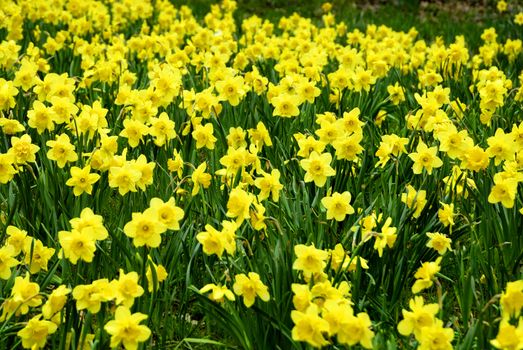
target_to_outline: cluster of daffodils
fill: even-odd
[[[377,214],[373,212],[361,218],[358,224],[352,227],[351,230],[356,235],[359,230],[361,233],[361,237],[360,244],[363,244],[374,238],[374,243],[373,248],[377,251],[380,259],[383,255],[385,248],[393,248],[398,237],[398,232],[397,227],[392,226],[392,218],[388,217],[383,221],[383,213]]]
[[[299,150],[297,156],[305,158],[300,161],[300,165],[306,172],[304,178],[304,182],[313,182],[318,187],[323,187],[328,179],[336,174],[336,170],[331,167],[332,157],[331,152],[324,152],[327,146],[332,147],[335,151],[336,160],[356,162],[359,160],[358,155],[362,153],[363,149],[360,143],[363,138],[363,127],[364,123],[359,119],[361,113],[358,107],[348,112],[345,112],[341,118],[337,118],[336,114],[329,112],[316,115],[315,122],[321,126],[315,132],[317,139],[312,135],[307,136],[300,133],[295,134],[294,136],[298,144]],[[341,221],[338,216],[336,220]]]
[[[248,308],[254,305],[256,297],[260,298],[262,301],[267,302],[271,299],[268,291],[268,287],[261,281],[259,274],[250,271],[247,275],[243,274],[239,274],[234,277],[233,292],[224,285],[217,285],[213,283],[206,285],[200,289],[200,293],[206,293],[211,292],[208,296],[211,300],[222,304],[227,298],[230,301],[235,301],[235,295],[243,298],[243,304]]]
[[[523,318],[522,314],[523,308],[523,280],[519,280],[507,283],[506,289],[502,293],[500,298],[501,314],[501,320],[496,338],[491,341],[491,345],[498,349],[518,349],[523,348]]]
[[[403,318],[397,325],[399,333],[404,336],[409,336],[413,335],[419,344],[419,349],[432,349],[451,350],[453,348],[451,343],[454,337],[454,332],[452,328],[443,327],[443,321],[436,317],[441,307],[436,303],[426,304],[424,298],[420,296],[414,296],[409,302],[410,311],[402,309]]]
[[[135,247],[146,246],[152,248],[158,247],[161,243],[163,234],[168,230],[176,231],[180,229],[180,222],[184,215],[184,210],[175,205],[174,199],[172,196],[168,201],[164,202],[159,198],[152,198],[150,202],[150,207],[146,209],[143,213],[133,213],[131,221],[126,224],[123,229],[125,235],[133,239],[133,243]]]
[[[30,274],[37,274],[41,271],[48,271],[49,260],[55,255],[55,248],[45,246],[42,241],[28,235],[27,231],[18,228],[11,225],[6,228],[6,240],[4,244],[0,249],[1,264],[0,277],[4,280],[9,280],[13,272],[13,268],[22,263]]]
[[[340,243],[332,251],[321,250],[312,245],[296,245],[294,249],[296,257],[292,268],[298,271],[305,282],[304,284],[296,283],[292,285],[294,311],[293,309],[291,316],[294,326],[291,333],[294,340],[306,342],[315,347],[321,347],[331,344],[335,339],[337,343],[351,346],[359,344],[365,348],[373,348],[372,341],[374,334],[368,314],[364,312],[356,313],[353,308],[350,291],[350,284],[346,281],[336,282],[333,276],[325,272],[328,266],[329,272],[337,273],[353,271],[368,268],[366,259],[356,256],[350,257]]]
[[[151,333],[148,327],[138,324],[148,316],[140,313],[131,314],[130,310],[136,298],[141,296],[145,292],[138,282],[139,277],[136,272],[125,273],[121,269],[119,278],[111,281],[104,279],[97,280],[88,285],[78,285],[72,290],[64,285],[57,286],[48,296],[45,304],[38,284],[30,281],[30,275],[16,277],[11,293],[11,297],[5,301],[2,306],[3,312],[1,317],[4,321],[12,317],[26,314],[38,308],[40,313],[32,317],[22,329],[16,334],[21,338],[23,347],[33,349],[44,348],[48,336],[56,332],[58,327],[62,325],[63,319],[63,310],[71,294],[76,303],[76,309],[80,312],[88,311],[94,315],[100,311],[102,302],[112,302],[118,306],[115,312],[115,319],[106,323],[104,328],[111,336],[111,346],[116,347],[122,342],[125,348],[137,348],[138,344],[148,339]],[[89,339],[93,340],[93,334],[86,334],[84,341],[88,344]],[[158,279],[162,278],[160,273]]]
[[[231,190],[227,204],[227,211],[226,216],[235,220],[225,220],[221,222],[222,229],[218,230],[208,223],[205,227],[205,231],[197,233],[196,238],[201,245],[203,252],[207,255],[216,255],[220,260],[225,253],[227,257],[235,255],[237,250],[236,240],[239,238],[236,233],[244,221],[257,231],[265,229],[264,216],[265,209],[263,205],[259,204],[256,196],[236,186]],[[202,294],[210,291],[209,298],[214,301],[222,303],[226,297],[230,302],[235,300],[235,295],[242,296],[244,305],[249,308],[254,304],[256,296],[266,303],[270,298],[267,286],[262,281],[259,274],[254,271],[247,274],[237,274],[234,278],[233,290],[234,294],[225,285],[210,283],[199,290]],[[267,199],[272,192],[276,199],[281,186],[278,180],[279,174],[276,170],[269,174],[256,180],[261,190],[260,195]],[[224,273],[224,279],[231,279]]]
[[[441,295],[445,287],[466,278],[447,268],[466,261],[481,261],[469,271],[475,281],[486,271],[493,278],[475,298],[490,300],[508,282],[501,298],[501,319],[498,336],[486,342],[499,349],[522,349],[522,283],[509,273],[520,272],[523,164],[523,46],[521,36],[523,13],[516,2],[497,1],[496,7],[506,29],[479,28],[477,49],[467,35],[423,40],[414,27],[407,32],[370,24],[359,30],[338,19],[335,6],[324,2],[319,18],[306,18],[296,13],[273,22],[260,17],[239,15],[235,0],[222,0],[199,20],[188,6],[177,6],[168,0],[3,0],[0,9],[0,307],[0,347],[61,348],[165,346],[185,346],[187,320],[203,300],[225,320],[233,316],[238,336],[264,331],[256,340],[273,341],[305,342],[312,347],[341,346],[381,347],[386,336],[398,339],[396,331],[421,349],[447,349],[464,346],[458,337],[468,325],[443,323],[455,316],[456,294]],[[353,297],[361,286],[368,286],[368,297],[352,302]],[[486,320],[469,333],[473,338],[493,321]],[[205,310],[207,331],[215,325],[210,310]],[[471,314],[484,313],[474,305]],[[401,309],[407,301],[411,311]],[[188,315],[172,316],[182,310]]]

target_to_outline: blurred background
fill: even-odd
[[[476,30],[478,26],[482,28],[495,27],[499,34],[506,30],[505,25],[508,21],[500,21],[501,16],[511,16],[510,11],[499,13],[496,8],[497,0],[470,0],[466,1],[446,0],[333,0],[329,2],[333,5],[332,11],[338,20],[342,20],[351,28],[363,28],[370,23],[378,25],[384,24],[396,30],[408,31],[411,27],[415,27],[419,31],[420,37],[426,39],[441,36],[447,42],[454,41],[456,35],[467,33],[467,41],[472,47],[480,43],[481,31]],[[290,15],[295,12],[307,17],[321,21],[323,0],[237,0],[238,8],[236,15],[239,21],[252,15],[256,15],[276,21],[281,17]],[[218,2],[215,0],[171,0],[176,5],[189,5],[197,16],[203,17],[209,10],[211,5]],[[521,5],[523,1],[506,0],[510,6]]]

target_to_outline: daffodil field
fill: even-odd
[[[343,20],[335,3],[320,3],[313,18],[296,13],[275,18],[244,14],[233,0],[216,2],[201,16],[191,6],[163,0],[0,0],[0,349],[400,349],[523,349],[523,4],[516,1],[492,1],[487,10],[499,28],[477,25],[475,44],[468,33],[459,33],[448,40],[437,34],[422,36],[415,26],[406,30],[370,23],[358,28]]]

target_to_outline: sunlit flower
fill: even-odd
[[[141,342],[145,342],[150,337],[151,333],[150,329],[144,325],[140,325],[141,322],[147,318],[147,315],[140,313],[131,314],[130,310],[124,306],[119,306],[116,310],[115,315],[115,319],[106,323],[104,327],[105,331],[111,335],[111,347],[115,348],[121,343],[126,350],[136,350]]]

